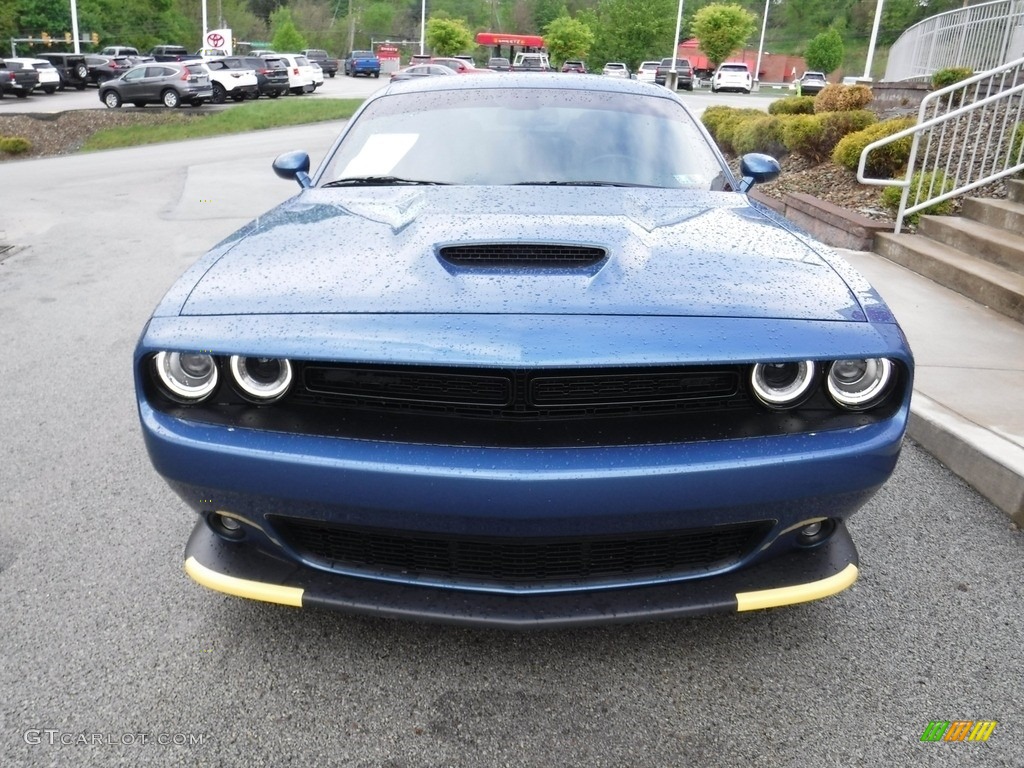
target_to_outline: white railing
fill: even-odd
[[[890,48],[884,81],[898,81],[919,78],[928,78],[938,70],[954,67],[964,67],[979,72],[995,68],[1024,54],[1024,0],[997,0],[938,14],[908,28]]]
[[[1021,119],[1024,100],[1024,57],[1008,64],[928,94],[922,100],[916,125],[869,144],[861,154],[858,170],[858,180],[865,184],[903,187],[894,232],[899,233],[906,216],[1024,170],[1024,124]],[[905,176],[901,179],[867,178],[865,169],[871,152],[907,137],[913,137]],[[912,180],[918,171],[929,182],[913,185]]]

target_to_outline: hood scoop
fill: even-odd
[[[463,268],[553,268],[560,269],[593,267],[606,258],[606,251],[601,247],[543,243],[518,243],[480,243],[444,246],[439,249],[439,258],[450,265]]]

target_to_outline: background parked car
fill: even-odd
[[[390,78],[391,82],[416,79],[424,77],[457,75],[457,73],[449,67],[439,64],[418,64],[399,70],[391,74]]]
[[[194,54],[190,54],[185,47],[177,45],[157,45],[148,52],[156,61],[180,61],[198,58]]]
[[[750,93],[752,89],[752,78],[747,64],[739,62],[722,63],[712,77],[711,88],[712,92],[731,91]]]
[[[621,62],[609,62],[602,68],[602,75],[606,76],[615,77],[626,79],[630,79],[630,73],[626,64]]]
[[[258,98],[259,92],[259,85],[254,67],[245,67],[240,58],[223,56],[211,58],[204,61],[209,73],[212,90],[211,102],[219,104],[230,98],[237,102],[247,98],[252,99]],[[228,59],[232,59],[232,65],[228,64]]]
[[[373,51],[361,50],[356,50],[349,53],[344,61],[344,75],[353,77],[359,75],[372,76],[376,78],[380,77],[380,60]]]
[[[287,93],[289,89],[289,81],[287,67],[285,63],[279,56],[273,55],[262,56],[226,57],[225,62],[229,68],[251,69],[256,73],[259,95],[274,98]]]
[[[306,57],[298,54],[275,54],[286,66],[289,78],[289,89],[292,94],[299,95],[312,92],[316,86],[312,67]]]
[[[685,58],[677,58],[675,61],[676,79],[676,89],[683,89],[689,91],[693,91],[693,71],[689,60]],[[673,62],[673,58],[669,57],[663,59],[655,70],[655,83],[659,85],[666,85],[668,74],[671,70]]]
[[[435,57],[431,59],[431,63],[437,64],[448,67],[460,75],[487,74],[493,74],[493,71],[489,69],[478,68],[466,62],[464,59],[452,57]]]
[[[566,73],[577,73],[584,74],[588,71],[584,62],[580,60],[566,60],[561,67],[561,72]]]
[[[509,59],[502,57],[491,57],[488,61],[487,68],[493,71],[510,71],[511,65]]]
[[[320,49],[306,49],[299,52],[303,55],[311,62],[319,65],[325,76],[334,78],[339,68],[339,62],[337,59],[330,57],[326,50]]]
[[[102,56],[89,54],[85,57],[88,70],[88,79],[91,84],[97,85],[113,78],[118,77],[133,67],[134,63],[127,57]]]
[[[36,69],[38,76],[38,82],[34,89],[39,90],[51,95],[60,87],[61,79],[60,74],[51,63],[43,59],[18,57],[5,60],[10,70],[16,67]]]
[[[107,46],[98,52],[98,55],[107,56],[120,56],[137,57],[141,55],[137,48],[126,46]]]
[[[62,90],[67,87],[72,87],[78,90],[83,90],[88,82],[88,67],[84,55],[64,52],[53,53],[47,52],[39,54],[39,58],[50,62],[57,70],[61,78],[60,89]]]
[[[815,95],[825,88],[828,82],[824,73],[815,71],[806,71],[794,84],[801,95]]]
[[[153,62],[135,66],[121,76],[104,82],[99,87],[99,99],[109,108],[118,108],[124,103],[131,103],[138,107],[156,103],[172,109],[187,104],[198,106],[214,97],[208,67],[200,60],[186,62]]]
[[[643,82],[655,83],[656,71],[659,65],[659,61],[644,61],[639,66],[636,73],[636,79]]]
[[[14,59],[9,64],[7,60],[0,60],[0,98],[7,94],[12,94],[19,98],[26,98],[38,84],[39,78],[38,72],[32,66],[23,66]]]

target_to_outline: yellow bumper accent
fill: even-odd
[[[185,571],[196,582],[208,588],[228,594],[241,597],[297,607],[301,607],[304,590],[300,588],[269,584],[228,576],[212,570],[201,564],[192,556],[185,561]]]
[[[786,587],[736,594],[738,611],[748,611],[812,601],[836,594],[852,585],[857,578],[859,572],[856,565],[849,564],[844,570],[830,577],[810,583]]]

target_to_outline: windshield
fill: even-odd
[[[377,99],[357,118],[337,148],[318,173],[317,185],[335,184],[349,178],[468,185],[557,184],[603,184],[673,188],[725,189],[724,169],[692,118],[677,102],[667,98],[599,91],[529,88],[488,88],[391,94]]]

